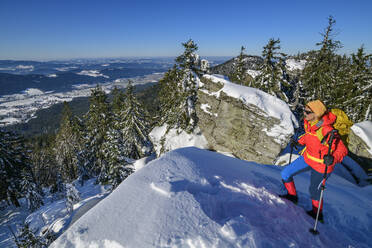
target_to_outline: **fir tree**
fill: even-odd
[[[75,118],[73,118],[71,111],[67,103],[65,101],[63,107],[61,123],[60,127],[56,136],[54,148],[57,165],[61,172],[64,179],[68,181],[71,181],[77,178],[77,163],[78,159],[77,155],[81,147],[81,139],[78,125]]]
[[[22,192],[25,196],[27,200],[28,205],[28,209],[32,212],[41,207],[43,204],[42,196],[40,194],[40,190],[35,181],[31,173],[29,172],[24,171],[22,174],[22,179],[21,186]]]
[[[246,69],[245,68],[245,59],[246,55],[245,52],[245,48],[243,45],[241,48],[241,51],[239,55],[235,60],[236,61],[235,64],[233,73],[230,76],[230,80],[235,83],[251,87],[252,85],[251,79],[252,79],[248,74]]]
[[[47,136],[42,136],[36,138],[32,140],[33,143],[32,152],[30,155],[30,159],[33,166],[33,170],[36,181],[38,185],[47,187],[51,185],[55,182],[57,173],[55,158],[55,153],[53,149],[54,140]]]
[[[336,86],[337,84],[335,75],[337,75],[337,70],[339,67],[335,66],[335,60],[336,58],[335,51],[342,47],[340,41],[334,40],[334,26],[336,22],[331,15],[328,19],[328,26],[322,34],[323,40],[315,45],[321,46],[320,50],[316,51],[314,56],[309,58],[304,69],[302,78],[303,86],[301,93],[301,98],[306,102],[315,99],[320,99],[328,106],[333,104]]]
[[[106,166],[102,170],[99,176],[98,180],[103,184],[111,184],[113,189],[117,187],[122,181],[132,173],[133,173],[133,169],[132,165],[128,163],[125,152],[126,151],[122,134],[119,129],[112,128],[106,135],[106,141],[103,145],[103,150],[105,154],[105,161],[107,161]]]
[[[195,106],[197,99],[197,90],[199,86],[199,79],[198,74],[201,73],[200,66],[200,60],[196,52],[198,48],[192,39],[182,44],[185,48],[184,53],[176,58],[176,65],[171,70],[167,72],[164,78],[160,82],[161,87],[160,96],[163,118],[162,122],[169,124],[168,128],[180,128],[188,132],[192,132],[196,126],[198,120],[196,115]]]
[[[346,90],[351,95],[345,105],[351,118],[354,122],[358,122],[366,120],[372,120],[372,111],[371,107],[372,103],[372,72],[370,62],[372,55],[366,55],[363,46],[361,46],[356,54],[352,54],[351,75],[351,82],[352,88]]]
[[[58,172],[57,171],[56,180],[52,186],[51,191],[54,195],[53,197],[55,200],[59,200],[65,198],[66,196],[66,186],[64,182],[60,173]]]
[[[20,205],[17,198],[24,196],[21,185],[22,179],[22,172],[27,171],[28,173],[32,173],[31,169],[30,160],[26,153],[27,152],[23,138],[19,136],[14,133],[4,131],[0,128],[0,200],[6,200],[12,203],[17,207],[21,206]]]
[[[43,239],[35,235],[31,228],[29,227],[29,223],[25,223],[20,230],[16,240],[16,244],[18,248],[31,248],[29,247],[36,248],[42,248],[46,247],[47,244],[45,243]]]
[[[262,54],[264,61],[260,68],[261,73],[255,79],[255,87],[260,89],[270,94],[279,98],[288,103],[290,100],[288,96],[288,93],[290,90],[291,85],[289,83],[285,73],[285,63],[286,54],[279,52],[280,46],[280,40],[270,39],[268,43],[264,48]]]
[[[80,202],[81,198],[80,199],[80,194],[73,184],[68,184],[70,183],[66,184],[66,206],[69,213],[72,213],[73,209],[73,205],[79,202]]]
[[[107,131],[110,127],[111,119],[111,114],[108,101],[107,100],[107,96],[101,87],[97,86],[92,92],[90,98],[90,105],[88,113],[85,116],[85,131],[86,131],[84,139],[85,146],[79,157],[85,161],[79,162],[84,165],[85,169],[89,174],[89,176],[94,176],[99,175],[101,169],[104,165],[104,155],[102,151],[102,145],[104,141],[104,137]]]
[[[129,81],[128,85],[125,92],[125,101],[122,109],[119,115],[118,122],[114,125],[121,131],[124,144],[124,148],[123,146],[125,156],[134,159],[138,159],[151,154],[152,150],[152,144],[148,136],[149,128],[148,114],[147,113],[140,102],[136,98],[133,91],[133,87],[131,82]]]

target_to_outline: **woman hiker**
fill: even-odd
[[[307,171],[311,171],[311,175],[309,191],[312,201],[312,210],[306,212],[315,219],[317,214],[318,208],[320,208],[319,221],[323,221],[322,207],[324,201],[319,207],[319,200],[321,192],[321,187],[326,166],[327,164],[327,178],[333,170],[336,163],[340,163],[347,154],[348,153],[347,149],[340,139],[339,135],[335,134],[331,147],[331,154],[328,156],[328,145],[331,134],[329,135],[334,129],[332,125],[336,120],[337,116],[328,111],[324,104],[319,100],[308,102],[304,109],[304,126],[305,134],[300,137],[298,141],[299,142],[293,141],[291,145],[295,145],[298,144],[305,147],[301,156],[283,169],[281,173],[284,185],[288,193],[280,196],[297,204],[298,198],[293,178],[297,174]]]

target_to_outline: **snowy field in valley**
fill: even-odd
[[[66,92],[52,92],[54,91],[44,92],[38,89],[26,89],[22,94],[16,94],[0,96],[0,125],[10,125],[12,124],[26,122],[35,117],[36,110],[48,108],[53,105],[64,101],[69,102],[78,97],[89,97],[92,89],[96,87],[96,84],[83,84],[74,85],[74,90]],[[104,90],[108,93],[115,87],[121,88],[125,88],[128,82],[128,79],[133,80],[135,86],[137,85],[156,82],[162,78],[163,73],[154,73],[146,76],[131,78],[117,79],[109,83],[100,84]]]
[[[311,209],[311,204],[308,193],[309,177],[307,173],[296,176],[295,180],[299,194],[299,204],[295,205],[276,196],[282,191],[280,172],[282,167],[262,165],[233,158],[217,153],[192,147],[172,151],[151,162],[124,181],[120,186],[77,221],[50,246],[53,247],[372,247],[370,232],[372,228],[371,200],[372,186],[358,187],[334,173],[327,182],[324,210],[325,224],[319,224],[318,228],[320,235],[314,236],[308,231],[314,224],[314,220],[306,214],[304,209]]]

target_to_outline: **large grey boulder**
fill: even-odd
[[[360,165],[367,171],[372,168],[372,149],[371,145],[372,131],[372,121],[363,121],[365,122],[358,123],[353,125],[350,131],[348,148],[349,150],[349,156],[353,158]]]
[[[198,92],[198,102],[196,110],[199,120],[198,125],[208,143],[208,148],[222,152],[231,153],[235,156],[242,159],[267,164],[272,164],[281,151],[287,144],[294,131],[294,125],[298,123],[286,104],[280,100],[261,91],[255,89],[233,84],[223,79],[219,80],[217,77],[207,75],[200,79],[204,85]],[[242,93],[248,90],[250,96]],[[280,113],[272,114],[277,109]]]

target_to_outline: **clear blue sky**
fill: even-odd
[[[200,56],[236,56],[243,44],[247,49],[247,53],[260,55],[263,47],[270,38],[280,38],[282,51],[291,54],[316,48],[315,44],[321,40],[320,34],[327,25],[327,17],[332,14],[336,20],[337,39],[345,46],[338,52],[349,54],[357,50],[363,43],[368,53],[372,53],[372,0],[268,0],[264,1],[234,0],[221,1],[199,0],[171,0],[167,1],[157,0],[150,1],[138,0],[105,0],[97,1],[73,0],[0,0],[0,59],[36,59],[40,60],[74,58],[141,56],[175,56],[182,52],[181,43],[191,38],[198,44]]]

